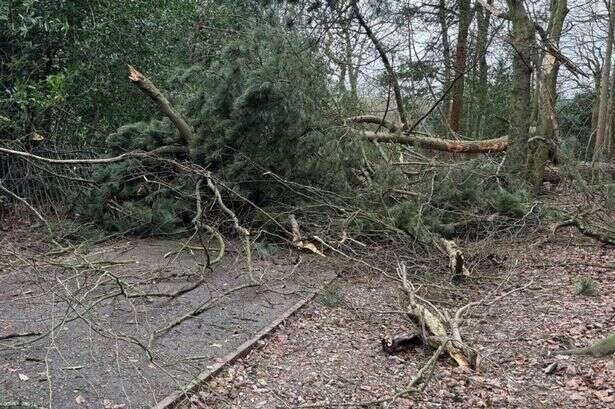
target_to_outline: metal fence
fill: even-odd
[[[56,166],[20,156],[0,153],[0,181],[4,187],[42,211],[60,214],[70,209],[70,206],[87,185],[92,173],[91,167],[75,165],[66,165]],[[52,144],[47,144],[43,146],[33,147],[29,152],[38,156],[57,159],[90,159],[99,155],[94,151],[85,149],[77,150],[73,148]],[[13,211],[14,199],[0,191],[0,216]],[[21,145],[11,144],[10,148],[23,151],[25,147]]]

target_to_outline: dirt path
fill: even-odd
[[[424,394],[395,400],[390,408],[615,408],[615,358],[602,359],[555,356],[553,352],[568,346],[567,340],[576,345],[585,345],[615,330],[615,250],[564,232],[558,236],[558,241],[529,250],[526,241],[504,246],[491,243],[483,252],[486,260],[476,267],[482,277],[453,288],[443,276],[429,277],[431,298],[443,304],[459,305],[483,297],[494,297],[509,290],[529,285],[525,290],[515,292],[491,307],[475,309],[463,328],[464,336],[477,348],[483,360],[478,372],[463,372],[448,359],[441,359]],[[255,350],[205,385],[183,408],[260,408],[335,407],[334,403],[367,402],[390,395],[404,387],[431,354],[420,348],[395,356],[384,355],[380,346],[381,335],[390,331],[397,333],[412,328],[399,314],[397,285],[372,274],[345,274],[338,280],[340,287],[303,310]],[[593,296],[576,295],[574,289],[579,276],[594,280],[597,294]],[[326,306],[336,297],[344,298],[338,305]]]
[[[179,241],[142,240],[130,242],[125,241],[95,248],[84,259],[72,258],[67,265],[48,265],[41,261],[0,274],[0,338],[16,334],[42,334],[0,340],[0,402],[22,400],[45,407],[60,408],[148,408],[192,379],[256,333],[330,277],[330,273],[307,255],[297,264],[297,254],[281,248],[275,254],[255,255],[254,266],[256,274],[263,277],[264,286],[239,290],[218,303],[160,335],[150,347],[148,343],[149,335],[190,313],[225,291],[246,283],[244,260],[237,248],[228,247],[225,260],[212,271],[199,269],[197,263],[205,263],[202,252],[192,255],[186,252],[177,257],[163,255],[178,249]],[[21,253],[19,240],[4,240],[2,253],[17,258]],[[167,296],[192,287],[196,288],[176,297]],[[20,343],[38,340],[34,342],[15,347]]]

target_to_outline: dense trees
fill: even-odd
[[[113,129],[127,122],[152,113],[151,108],[144,104],[126,104],[136,94],[126,83],[126,64],[138,62],[141,67],[152,70],[161,80],[176,67],[188,65],[193,42],[198,36],[195,4],[192,0],[110,2],[97,0],[85,2],[34,0],[10,0],[0,5],[0,139],[20,139],[35,132],[43,137],[80,145],[104,147],[105,136]]]
[[[612,72],[613,6],[610,1],[586,7],[571,0],[498,1],[486,0],[381,1],[210,1],[172,0],[120,2],[89,1],[85,6],[70,2],[12,0],[0,6],[0,37],[3,43],[0,64],[0,138],[5,145],[47,154],[52,150],[88,147],[113,156],[136,150],[154,152],[174,160],[188,160],[223,177],[238,194],[259,204],[295,203],[297,198],[263,176],[263,172],[340,194],[361,190],[386,192],[385,205],[394,205],[399,198],[389,195],[394,190],[407,191],[410,172],[401,166],[418,150],[466,153],[501,154],[493,171],[501,186],[514,191],[528,185],[539,194],[547,167],[558,163],[559,152],[596,162],[611,160],[613,153],[615,82]],[[169,166],[132,161],[94,172],[95,187],[88,189],[86,211],[99,218],[109,199],[123,197],[132,215],[145,212],[140,206],[160,209],[162,199],[193,190],[197,181],[186,177],[175,189],[143,189],[142,180],[128,176],[145,171],[165,176]],[[130,63],[159,89],[168,106],[159,112],[125,77]],[[172,199],[161,208],[179,209],[171,224],[183,225],[192,215]],[[593,107],[593,114],[575,102],[582,100]],[[169,120],[168,107],[182,120]],[[115,218],[123,205],[117,202]]]

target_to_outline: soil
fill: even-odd
[[[320,289],[320,295],[262,340],[247,355],[231,363],[178,406],[182,409],[223,408],[387,407],[392,408],[615,408],[615,359],[556,355],[556,351],[574,346],[585,346],[615,330],[615,249],[578,235],[574,229],[561,229],[553,240],[540,244],[540,235],[463,244],[475,276],[462,282],[453,282],[443,261],[440,268],[425,269],[433,263],[412,264],[407,257],[409,275],[424,297],[451,311],[470,302],[484,299],[484,304],[474,307],[462,326],[462,337],[477,350],[481,358],[477,371],[461,370],[445,355],[437,363],[423,391],[384,402],[380,400],[403,389],[434,353],[422,345],[392,356],[381,348],[382,335],[416,331],[403,314],[404,297],[394,271],[405,249],[386,246],[358,250],[353,254],[364,256],[362,262],[332,255],[324,258],[280,247],[277,252],[256,252],[254,269],[266,278],[264,287],[244,289],[225,298],[214,307],[161,335],[149,350],[154,361],[143,348],[150,334],[224,291],[246,281],[244,261],[239,248],[230,247],[223,263],[207,273],[204,284],[178,297],[106,297],[126,282],[127,293],[171,293],[195,284],[201,277],[195,263],[203,263],[203,254],[186,252],[176,258],[163,256],[179,247],[179,240],[124,240],[95,247],[86,256],[96,267],[69,269],[66,264],[84,263],[81,258],[65,257],[63,265],[47,265],[37,260],[35,248],[22,236],[2,236],[1,255],[18,261],[20,257],[29,262],[28,267],[0,269],[0,336],[34,331],[46,335],[36,342],[15,348],[16,343],[34,340],[31,336],[0,341],[0,402],[22,400],[49,408],[151,408],[157,401],[183,387],[310,292]],[[576,294],[581,276],[586,284],[585,294]],[[96,264],[102,260],[117,260],[122,264]],[[336,280],[321,289],[321,284],[337,274]],[[503,294],[509,294],[492,304],[485,304]]]
[[[183,403],[182,409],[213,408],[391,407],[398,408],[615,408],[615,359],[611,357],[601,359],[555,355],[557,351],[573,345],[582,346],[604,337],[615,329],[615,249],[585,239],[568,230],[558,233],[557,241],[530,248],[528,237],[516,243],[491,243],[473,251],[483,255],[473,268],[477,277],[453,286],[444,275],[412,278],[423,283],[425,291],[435,303],[453,308],[474,300],[493,299],[499,295],[518,289],[491,306],[475,307],[462,327],[463,337],[480,352],[481,362],[477,371],[462,370],[449,358],[440,358],[424,391],[389,402],[373,402],[402,390],[433,353],[421,346],[396,355],[387,355],[381,348],[381,336],[415,330],[400,312],[398,283],[368,272],[342,274],[337,281],[338,302],[331,302],[331,294],[322,296],[291,319],[257,348],[204,385],[202,390]],[[575,294],[575,286],[581,276],[595,284],[596,295]]]

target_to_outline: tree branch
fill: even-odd
[[[385,50],[381,43],[375,35],[365,20],[360,11],[356,0],[354,0],[352,4],[354,13],[359,23],[363,28],[377,50],[384,65],[393,89],[396,102],[397,108],[403,128],[406,128],[408,125],[406,113],[404,107],[403,100],[397,76],[389,60]]]
[[[169,118],[179,131],[187,143],[190,144],[194,139],[194,132],[192,128],[182,116],[177,112],[174,109],[169,102],[153,83],[146,77],[132,66],[128,64],[129,72],[129,80],[138,87],[157,104],[159,111]]]

